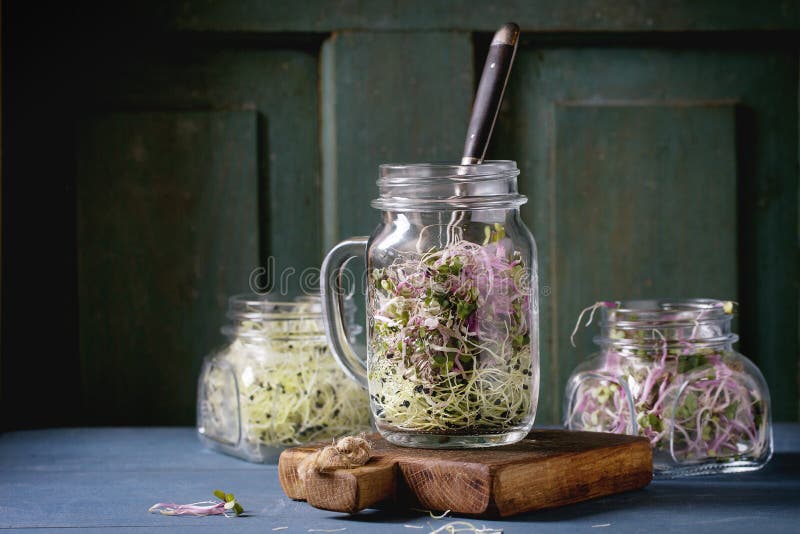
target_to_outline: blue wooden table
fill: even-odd
[[[434,520],[426,514],[371,511],[352,516],[322,511],[286,498],[280,489],[275,465],[254,465],[203,449],[191,428],[98,428],[14,432],[0,435],[0,528],[20,531],[119,532],[135,528],[153,531],[271,533],[341,532],[345,534],[368,533],[427,533],[453,519]],[[561,508],[523,515],[500,521],[471,520],[473,524],[502,528],[504,533],[595,532],[794,532],[800,532],[800,425],[776,425],[776,454],[767,468],[755,473],[652,482],[649,488]],[[187,503],[209,499],[216,487],[234,493],[247,510],[247,517],[168,517],[146,513],[149,506],[159,501]]]

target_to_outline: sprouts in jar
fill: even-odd
[[[500,433],[526,423],[530,413],[533,375],[530,342],[530,307],[525,268],[520,254],[510,249],[503,235],[503,227],[498,225],[490,230],[491,243],[483,244],[459,241],[443,248],[400,258],[386,267],[372,270],[369,280],[370,345],[372,353],[369,369],[371,400],[377,424],[385,429],[443,434],[487,434]]]
[[[572,429],[638,434],[648,438],[654,450],[655,472],[662,476],[688,475],[712,472],[737,472],[761,468],[769,459],[772,451],[768,387],[754,363],[732,349],[739,337],[729,330],[735,306],[732,302],[707,299],[601,302],[584,311],[601,309],[601,336],[594,339],[602,350],[576,369],[568,383],[565,404],[565,424]]]
[[[494,446],[517,442],[530,432],[536,412],[539,382],[536,242],[520,218],[520,206],[528,200],[517,192],[517,166],[513,161],[489,161],[479,164],[388,164],[380,166],[380,197],[371,204],[381,210],[381,221],[371,236],[352,238],[333,247],[323,263],[321,280],[326,332],[334,355],[351,376],[368,389],[375,426],[387,440],[397,445],[426,448],[465,448]],[[345,340],[340,295],[348,261],[357,255],[367,259],[367,358]]]
[[[256,462],[273,461],[284,447],[340,436],[369,429],[369,409],[366,395],[356,384],[348,379],[329,353],[322,329],[319,299],[309,297],[290,302],[274,302],[254,296],[235,296],[230,299],[229,316],[234,323],[222,330],[232,341],[221,350],[206,358],[200,375],[198,406],[198,432],[203,442],[213,448]]]

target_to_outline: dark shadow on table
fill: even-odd
[[[329,519],[368,523],[401,522],[410,522],[421,519],[431,519],[428,515],[420,512],[411,510],[389,509],[368,509],[353,515],[338,515],[330,517]]]

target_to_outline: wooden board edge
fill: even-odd
[[[493,501],[491,493],[492,489],[492,471],[489,466],[476,462],[468,462],[449,460],[439,460],[432,463],[430,459],[406,457],[397,459],[398,485],[402,484],[401,492],[424,509],[435,511],[449,510],[455,514],[478,516],[490,513]],[[413,479],[423,480],[429,479],[450,479],[449,491],[444,493],[433,488],[429,488],[423,483],[415,483]],[[461,495],[459,499],[453,501],[453,495]],[[435,468],[436,474],[428,474]]]
[[[497,516],[502,517],[575,503],[617,493],[643,488],[651,482],[653,477],[652,449],[648,441],[643,439],[630,443],[560,456],[548,462],[537,462],[524,465],[502,466],[493,473],[492,494],[494,498],[490,508]],[[513,486],[526,488],[524,492],[513,492]],[[525,482],[533,479],[540,482],[535,486]],[[609,467],[618,469],[609,476]],[[564,494],[560,498],[552,498],[560,492]],[[507,498],[500,497],[507,493]]]
[[[358,506],[359,499],[358,480],[353,474],[347,471],[337,471],[330,473],[311,473],[305,481],[305,490],[306,502],[315,508],[323,510],[353,514],[361,510]]]
[[[397,462],[392,460],[385,460],[374,465],[367,464],[364,468],[371,468],[371,470],[363,469],[367,472],[365,476],[358,476],[358,487],[357,504],[358,510],[370,508],[382,503],[390,503],[395,501],[397,497],[397,482],[398,478],[397,469]]]
[[[304,500],[316,508],[352,514],[366,508],[372,507],[384,501],[392,501],[396,495],[396,461],[388,458],[373,458],[366,465],[351,469],[340,469],[330,473],[312,473],[307,480],[301,481],[296,468],[304,458],[319,448],[311,446],[288,449],[281,454],[278,464],[279,482],[285,494],[293,500]]]
[[[314,448],[296,448],[286,449],[280,454],[278,464],[278,472],[279,482],[284,493],[290,498],[294,500],[305,500],[305,487],[297,473],[297,467],[302,459],[309,453],[313,452]]]
[[[379,460],[354,469],[342,469],[329,473],[312,473],[305,482],[305,493],[307,502],[316,508],[331,511],[353,514],[365,509],[375,507],[383,503],[390,503],[396,497],[396,462],[388,460]]]

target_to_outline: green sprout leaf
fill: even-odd
[[[460,320],[464,320],[477,308],[477,304],[472,302],[464,301],[459,301],[457,304],[457,314]]]
[[[494,223],[495,236],[494,241],[499,241],[505,238],[505,231],[504,226],[498,223]]]
[[[738,401],[734,401],[726,408],[725,413],[726,417],[730,420],[733,420],[736,416],[737,411],[738,409],[739,403]]]
[[[236,501],[234,494],[224,492],[220,490],[214,490],[213,495],[221,500],[225,502],[224,507],[225,511],[231,511],[237,516],[243,513],[244,511],[243,507]]]

